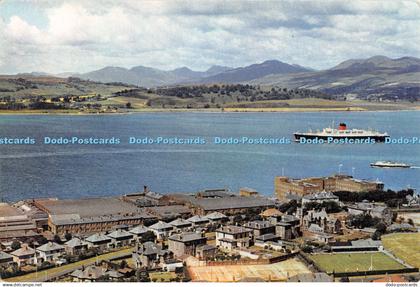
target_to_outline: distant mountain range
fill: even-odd
[[[213,66],[204,72],[194,71],[186,67],[183,67],[168,71],[142,66],[137,66],[129,69],[118,67],[106,67],[102,69],[82,74],[78,74],[72,75],[83,79],[102,82],[119,82],[141,86],[149,88],[152,87],[173,85],[183,83],[198,82],[206,78],[233,69],[229,67],[219,66]]]
[[[274,74],[249,81],[253,84],[276,85],[291,88],[303,88],[319,90],[331,95],[346,95],[348,98],[355,97],[364,99],[383,100],[403,99],[408,100],[420,100],[420,59],[412,57],[405,57],[396,59],[392,59],[384,56],[376,56],[366,59],[348,60],[330,69],[319,71],[308,72],[293,74]]]
[[[186,67],[178,68],[173,70],[167,71],[141,66],[137,66],[130,69],[115,67],[106,67],[102,69],[83,74],[73,75],[84,79],[102,82],[121,82],[146,87],[153,87],[195,83],[193,84],[216,83],[241,83],[264,77],[271,74],[280,74],[306,72],[311,70],[296,65],[292,65],[275,60],[270,60],[259,64],[254,64],[246,67],[234,68],[223,66],[213,66],[204,72],[194,71]]]
[[[63,73],[55,76],[66,77],[71,76],[83,79],[107,83],[118,82],[150,88],[151,87],[168,86],[188,84],[200,84],[223,83],[229,84],[238,83],[244,83],[264,85],[274,85],[289,88],[304,88],[317,90],[334,95],[344,95],[348,98],[381,99],[406,99],[410,100],[420,99],[420,59],[412,57],[393,59],[383,56],[376,56],[366,59],[354,59],[345,61],[332,68],[319,71],[297,65],[290,64],[275,60],[269,60],[265,62],[237,68],[222,66],[213,66],[204,72],[196,71],[183,67],[168,71],[142,66],[137,66],[130,69],[118,67],[106,67],[102,69],[82,74]],[[30,73],[21,75],[45,76],[45,73]]]

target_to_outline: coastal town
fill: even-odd
[[[394,191],[385,189],[385,184],[378,181],[361,180],[345,174],[296,179],[282,176],[274,177],[274,193],[270,196],[263,196],[256,190],[245,187],[233,192],[226,188],[195,191],[183,193],[156,192],[144,186],[139,192],[112,197],[70,199],[48,198],[30,198],[13,203],[0,202],[0,279],[12,282],[247,282],[418,282],[420,265],[419,228],[420,196],[412,189]]]

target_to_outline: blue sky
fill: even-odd
[[[0,0],[0,73],[4,74],[21,72],[42,71],[53,73],[68,72],[85,72],[107,66],[129,67],[142,65],[165,69],[185,66],[202,71],[213,65],[242,66],[270,59],[274,59],[319,69],[328,68],[350,58],[365,58],[375,55],[384,55],[395,58],[405,56],[420,57],[420,1],[375,1],[371,0],[349,1],[218,1],[150,1],[71,0],[67,1],[53,0]]]

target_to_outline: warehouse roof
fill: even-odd
[[[36,200],[36,203],[41,206],[50,214],[58,215],[59,214],[77,214],[81,217],[92,217],[106,215],[121,215],[133,213],[138,213],[142,211],[142,209],[128,202],[126,202],[115,197],[102,197],[100,198],[91,198],[64,200],[51,199],[41,200]]]
[[[274,207],[274,202],[266,198],[260,197],[242,197],[236,196],[220,198],[198,198],[194,196],[188,195],[183,195],[177,194],[173,195],[176,199],[188,202],[193,205],[200,207],[206,211],[211,211],[231,209],[247,208],[262,207]]]

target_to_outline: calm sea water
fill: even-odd
[[[420,167],[420,145],[391,145],[385,144],[363,145],[302,145],[294,143],[287,145],[215,145],[211,143],[214,137],[287,137],[291,139],[294,131],[305,131],[310,128],[319,129],[331,125],[332,121],[345,122],[351,128],[372,128],[388,132],[393,138],[420,136],[420,112],[365,112],[361,113],[341,112],[323,113],[160,113],[120,115],[78,116],[64,116],[14,115],[0,116],[0,137],[35,137],[39,143],[32,145],[0,145],[0,197],[12,202],[24,198],[50,197],[71,198],[86,196],[118,195],[141,190],[143,185],[148,185],[152,190],[163,193],[176,192],[192,192],[200,189],[228,187],[235,191],[244,186],[253,188],[265,195],[273,195],[273,177],[282,174],[293,177],[324,176],[336,173],[341,165],[341,171],[359,178],[384,181],[386,188],[399,189],[409,186],[420,189],[420,169],[371,169],[368,163],[379,160],[403,161]],[[69,145],[43,145],[43,136],[118,137],[123,141],[119,146]],[[129,136],[144,137],[191,137],[200,136],[210,142],[204,145],[128,145]]]

